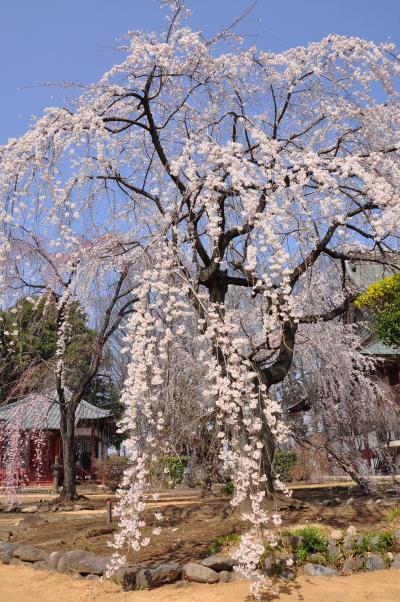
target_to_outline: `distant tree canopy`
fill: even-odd
[[[13,307],[0,312],[0,403],[11,401],[30,391],[46,386],[48,379],[51,373],[50,369],[57,360],[58,327],[56,307],[57,301],[54,295],[35,298],[23,298]],[[67,387],[78,374],[86,370],[90,361],[90,349],[95,336],[95,331],[87,326],[87,318],[81,306],[77,302],[70,304],[68,343],[65,350]]]
[[[396,274],[377,282],[370,286],[355,302],[356,306],[361,309],[367,309],[372,315],[378,337],[385,343],[400,349],[400,274]]]

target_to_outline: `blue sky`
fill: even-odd
[[[119,55],[113,50],[126,30],[155,29],[161,27],[163,15],[156,0],[2,0],[0,7],[0,67],[1,71],[0,122],[0,144],[25,132],[32,114],[40,115],[45,106],[61,104],[66,93],[65,89],[37,86],[43,82],[79,81],[85,83],[97,80],[106,69],[119,60]],[[389,37],[400,47],[400,0],[258,0],[258,5],[240,28],[240,32],[257,34],[257,38],[250,40],[260,48],[277,51],[320,39],[330,33],[354,35],[381,42]],[[206,33],[213,33],[247,8],[251,0],[188,0],[193,14],[189,25]]]

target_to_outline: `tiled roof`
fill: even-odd
[[[346,261],[346,268],[350,278],[358,290],[363,291],[371,285],[378,281],[395,274],[400,271],[400,266],[397,268],[392,265],[369,262],[370,261],[355,260],[351,261]]]
[[[17,402],[1,407],[0,408],[0,423],[4,422],[7,424],[13,423],[18,424],[19,429],[26,430],[39,429],[60,430],[60,409],[55,392],[45,394],[34,393],[29,395]],[[110,411],[94,406],[83,399],[78,406],[75,418],[75,425],[82,420],[95,420],[110,417]],[[67,391],[67,398],[71,394]]]
[[[392,265],[373,263],[368,261],[358,260],[346,262],[347,273],[355,286],[359,291],[364,291],[370,286],[376,282],[400,272],[400,266],[397,268]],[[363,339],[362,346],[362,353],[367,355],[382,356],[389,356],[398,355],[398,351],[382,342],[377,337],[373,331],[368,325],[368,317],[364,315],[363,320],[367,319],[367,324],[360,325],[360,333]],[[396,263],[400,260],[396,259]]]

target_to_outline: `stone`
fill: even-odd
[[[366,558],[365,563],[365,569],[366,571],[370,571],[385,570],[386,568],[385,562],[384,562],[383,558],[378,555],[374,554],[371,554]]]
[[[342,546],[343,551],[346,553],[352,552],[354,543],[355,543],[355,536],[350,534],[347,534],[344,538]]]
[[[230,581],[230,572],[225,570],[224,570],[219,573],[219,582],[224,583],[226,583]]]
[[[397,546],[400,547],[400,529],[399,529],[395,531],[394,536]]]
[[[218,573],[212,569],[199,564],[193,563],[188,563],[183,566],[183,575],[186,580],[191,581],[202,583],[217,583],[219,579]]]
[[[136,589],[139,590],[150,589],[151,587],[151,580],[150,571],[147,569],[141,569],[137,572],[136,579]]]
[[[86,579],[89,580],[96,581],[100,580],[100,576],[93,574],[88,574],[87,576],[86,574]]]
[[[359,571],[364,570],[366,561],[366,559],[364,556],[360,556],[353,559],[353,567],[355,571]]]
[[[172,562],[164,563],[154,567],[150,567],[149,569],[151,584],[150,582],[150,587],[159,587],[165,584],[172,583],[182,578],[182,567],[178,563]]]
[[[58,551],[54,551],[49,554],[47,561],[48,569],[52,571],[57,571],[58,562],[63,555],[63,552]]]
[[[19,566],[23,564],[21,560],[19,558],[15,558],[13,557],[9,562],[8,564],[10,565],[14,565]]]
[[[14,551],[17,547],[17,544],[14,544],[6,542],[0,542],[0,561],[4,564],[9,564],[13,557]]]
[[[206,567],[212,569],[216,571],[232,571],[235,563],[234,560],[228,557],[220,555],[212,555],[202,560],[201,564]]]
[[[391,565],[391,568],[394,569],[399,569],[400,571],[400,553],[398,553],[394,555],[393,561]]]
[[[339,547],[335,544],[333,540],[329,539],[328,541],[327,548],[326,552],[329,557],[334,560],[338,559],[340,556],[340,551]]]
[[[31,565],[34,571],[41,571],[49,569],[46,561],[42,560],[42,561],[35,562]]]
[[[338,541],[342,539],[343,535],[341,530],[335,529],[337,530],[332,530],[330,534],[330,538],[334,541]]]
[[[22,561],[27,562],[31,562],[31,563],[39,561],[43,561],[47,560],[48,553],[43,550],[39,548],[33,546],[27,545],[25,546],[18,546],[14,551],[14,557],[18,558]]]
[[[182,567],[177,563],[171,562],[149,567],[138,566],[124,567],[120,569],[114,579],[120,584],[125,591],[150,589],[174,582],[182,578]]]
[[[32,505],[22,508],[21,511],[23,513],[33,513],[38,512],[38,506],[36,505]]]
[[[247,578],[239,571],[235,570],[230,574],[230,581],[241,581]]]
[[[5,529],[1,529],[0,532],[0,542],[8,542],[12,536],[13,534],[13,532],[9,530]]]
[[[351,497],[347,499],[345,503],[346,506],[354,504],[355,500],[353,497]]]
[[[323,566],[318,564],[306,563],[304,566],[304,573],[309,576],[333,576],[338,575],[338,571],[330,567]]]
[[[122,586],[123,591],[131,591],[136,589],[136,580],[137,574],[141,567],[139,566],[127,566],[121,568],[118,572],[113,579]]]
[[[57,570],[61,572],[76,572],[84,574],[96,574],[102,576],[106,569],[109,562],[107,557],[98,556],[92,553],[82,550],[75,550],[64,553],[60,559],[57,566]]]
[[[352,557],[345,559],[342,569],[343,574],[350,574],[353,570],[354,567],[353,566],[354,562]]]
[[[351,526],[348,527],[346,531],[348,535],[354,536],[357,532],[357,531],[356,527],[351,525]]]

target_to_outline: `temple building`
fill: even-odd
[[[53,465],[62,463],[62,445],[60,429],[60,409],[55,392],[47,393],[33,393],[14,403],[0,407],[0,486],[17,485],[19,486],[40,484],[53,482]],[[96,478],[96,460],[101,460],[107,457],[109,435],[114,426],[113,420],[109,411],[82,400],[76,410],[74,447],[75,453],[75,464],[77,479],[88,480]]]

